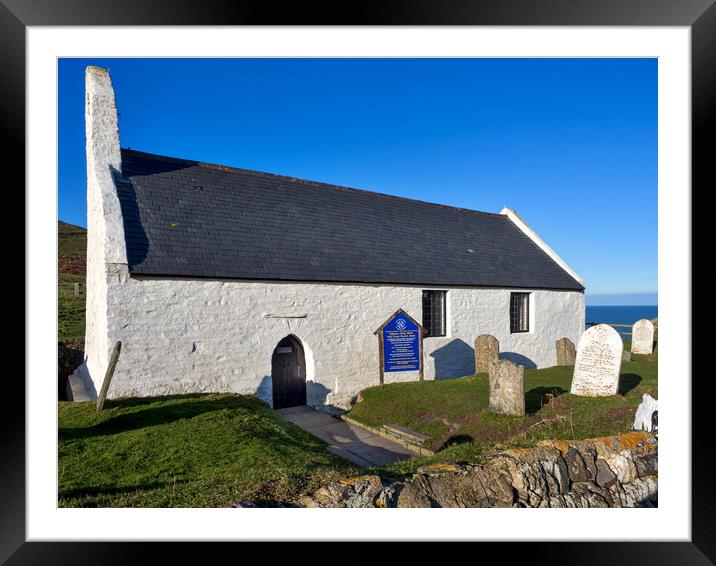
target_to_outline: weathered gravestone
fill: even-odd
[[[525,412],[524,373],[524,366],[515,364],[511,361],[498,359],[491,363],[488,370],[490,387],[489,406],[492,412],[502,414],[524,416]]]
[[[654,335],[654,325],[649,319],[640,319],[633,325],[632,330],[631,353],[640,354],[652,354]]]
[[[598,324],[585,331],[580,338],[578,345],[572,382],[570,392],[575,395],[593,397],[616,395],[618,390],[623,348],[623,342],[616,330],[605,324]]]
[[[494,361],[497,361],[499,357],[499,342],[493,335],[484,334],[477,337],[474,344],[475,356],[475,368],[476,373],[488,373],[490,364]]]
[[[574,344],[569,338],[564,337],[556,341],[556,346],[557,366],[573,366],[575,362],[576,352]]]

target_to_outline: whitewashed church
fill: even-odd
[[[123,342],[108,397],[143,396],[197,392],[231,392],[254,394],[276,408],[301,404],[346,406],[362,389],[379,384],[379,347],[375,332],[396,309],[402,309],[424,327],[423,356],[425,379],[444,379],[475,373],[473,343],[478,334],[492,334],[499,340],[501,356],[533,368],[556,364],[555,341],[566,336],[576,344],[585,327],[584,286],[581,278],[511,210],[480,212],[282,176],[121,149],[114,92],[107,70],[89,66],[86,71],[86,102],[88,237],[85,363],[74,373],[95,397],[100,389],[115,342]],[[417,371],[386,373],[385,382],[417,379]]]

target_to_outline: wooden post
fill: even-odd
[[[380,382],[380,386],[384,386],[384,349],[383,332],[382,330],[377,334],[379,341],[379,368]]]
[[[423,335],[424,331],[422,326],[419,326],[419,381],[422,382],[424,381],[424,374],[423,353]]]
[[[110,383],[118,360],[121,349],[121,341],[118,341],[114,347],[106,373],[103,382],[100,393],[97,400],[96,409],[97,412],[101,411],[103,408]]]

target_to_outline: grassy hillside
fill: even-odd
[[[105,409],[97,414],[94,402],[59,404],[59,458],[58,463],[59,507],[226,507],[238,499],[264,499],[288,501],[327,482],[358,471],[354,466],[328,452],[325,443],[294,425],[283,420],[264,403],[254,397],[231,394],[191,395],[111,400],[106,403]]]
[[[58,230],[58,340],[62,342],[73,341],[83,341],[85,329],[85,294],[86,260],[86,229],[60,221],[58,221]],[[79,298],[74,296],[74,283],[79,283]]]

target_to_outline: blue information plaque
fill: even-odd
[[[398,311],[394,316],[383,328],[384,372],[416,371],[420,369],[420,330],[417,324],[410,319],[403,311]]]

